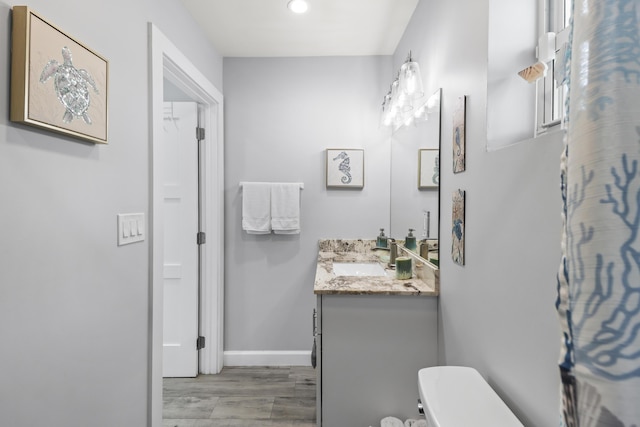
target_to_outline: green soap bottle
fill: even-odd
[[[384,235],[384,230],[382,227],[380,230],[380,234],[377,238],[376,245],[376,247],[381,248],[388,248],[388,237]]]
[[[405,247],[410,250],[415,251],[417,250],[416,238],[413,234],[414,229],[409,229],[409,232],[405,239]]]

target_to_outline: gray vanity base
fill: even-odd
[[[321,332],[318,342],[317,421],[319,426],[328,427],[363,426],[379,426],[382,418],[392,416],[405,420],[409,418],[418,419],[417,406],[418,392],[417,381],[418,369],[437,365],[437,317],[438,301],[437,297],[384,295],[317,295],[318,325]]]

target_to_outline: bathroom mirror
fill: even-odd
[[[440,172],[439,168],[441,123],[440,113],[441,99],[441,89],[437,89],[427,101],[428,111],[427,120],[422,120],[408,126],[402,126],[391,135],[391,172],[390,229],[388,235],[400,241],[404,241],[409,229],[414,229],[413,234],[418,242],[423,239],[429,239],[431,249],[429,253],[429,259],[438,259],[439,217],[439,184]]]

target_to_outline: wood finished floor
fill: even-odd
[[[219,375],[201,375],[196,378],[165,378],[163,382],[163,427],[316,427],[316,371],[310,367],[225,367]]]

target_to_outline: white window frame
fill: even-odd
[[[540,135],[559,128],[562,122],[564,114],[564,102],[566,86],[562,84],[558,85],[554,75],[556,60],[552,59],[546,62],[548,69],[545,77],[537,81],[536,110],[536,135]],[[558,54],[564,44],[568,43],[569,27],[570,0],[538,0],[539,8],[538,17],[538,28],[539,40],[549,33],[553,34],[552,38],[555,42],[555,53]],[[536,49],[538,58],[541,59],[540,42]]]

